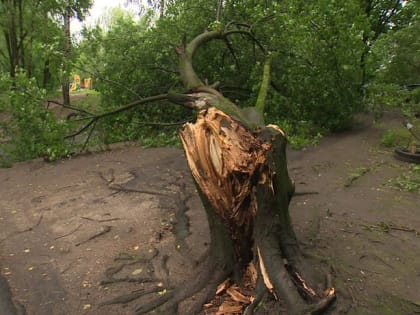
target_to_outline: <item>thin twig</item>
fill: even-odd
[[[88,217],[83,216],[80,218],[91,221],[103,223],[101,222],[107,222],[121,220],[121,218],[117,218],[101,219],[96,219]]]
[[[54,239],[54,240],[58,240],[58,239],[66,237],[76,232],[82,225],[81,223],[80,225],[70,232],[63,235],[59,236],[55,238]]]
[[[75,246],[79,246],[98,237],[107,233],[110,232],[112,227],[110,226],[103,226],[100,232],[97,233],[93,235],[87,239],[78,243],[75,244]]]
[[[91,127],[87,137],[84,142],[83,147],[82,145],[81,151],[83,152],[86,148],[92,135],[98,121],[99,120],[95,120]]]
[[[75,137],[76,136],[80,134],[89,128],[92,124],[96,123],[96,121],[100,118],[95,117],[93,119],[80,129],[72,134],[65,136],[66,139]]]
[[[226,37],[225,40],[224,39],[226,45],[232,56],[238,69],[239,71],[240,69],[240,65],[237,57],[232,44],[231,43]]]
[[[18,233],[22,233],[26,232],[31,231],[36,227],[39,226],[43,218],[43,215],[41,215],[38,219],[37,223],[34,225],[28,228],[21,231],[16,232]]]
[[[118,184],[113,184],[109,185],[110,190],[111,189],[120,192],[134,192],[148,194],[166,196],[168,196],[168,194],[162,193],[158,191],[145,190],[141,189],[135,189],[123,187],[122,185]]]
[[[77,259],[73,261],[67,266],[67,267],[60,272],[60,274],[64,274],[66,272],[73,266],[76,261],[77,263]]]
[[[311,195],[318,194],[320,193],[316,191],[310,191],[304,192],[306,191],[302,191],[300,192],[296,192],[292,195],[295,196]]]

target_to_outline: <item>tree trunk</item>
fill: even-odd
[[[265,126],[261,124],[265,98],[269,84],[269,73],[270,57],[264,68],[264,75],[256,107],[252,108],[257,116],[256,120],[209,86],[205,86],[194,71],[192,64],[192,59],[197,48],[204,43],[212,39],[224,39],[226,32],[204,32],[189,43],[177,49],[180,61],[180,71],[184,84],[193,92],[189,95],[195,99],[190,106],[200,109],[196,122],[185,124],[180,134],[189,166],[208,212],[217,217],[229,233],[234,255],[233,274],[244,276],[248,266],[252,264],[256,267],[261,283],[265,283],[265,288],[284,303],[290,314],[314,314],[322,312],[335,298],[334,289],[330,287],[326,291],[317,284],[321,281],[312,273],[313,268],[303,258],[291,222],[288,207],[294,192],[294,186],[288,174],[286,152],[287,137],[279,127],[272,125]],[[264,291],[264,286],[257,286],[257,279],[253,285],[256,290]],[[256,292],[256,296],[260,296],[262,292]],[[215,244],[212,248],[221,246]]]
[[[165,0],[160,0],[159,5],[159,17],[161,20],[164,16],[165,8]]]
[[[70,105],[70,97],[69,90],[70,80],[69,82],[70,69],[69,65],[71,56],[71,38],[70,27],[71,11],[71,7],[67,6],[63,15],[64,21],[64,32],[65,40],[64,44],[63,63],[63,72],[62,85],[63,105]]]
[[[244,311],[246,315],[253,314],[256,306],[268,292],[286,307],[288,314],[320,314],[335,300],[335,290],[327,282],[327,288],[323,288],[324,281],[302,254],[289,215],[289,203],[294,193],[294,185],[288,174],[286,152],[287,138],[283,131],[276,125],[263,125],[264,104],[270,82],[270,56],[266,61],[263,72],[263,78],[256,106],[243,111],[211,86],[205,85],[195,72],[192,63],[195,52],[203,44],[214,39],[226,40],[228,36],[236,34],[254,36],[243,29],[204,32],[177,48],[180,76],[188,92],[184,94],[170,93],[145,99],[141,103],[164,99],[198,111],[196,122],[183,125],[180,135],[189,167],[208,218],[211,241],[209,253],[197,275],[186,281],[188,286],[170,288],[170,292],[137,308],[135,314],[144,314],[157,309],[163,314],[178,314],[178,304],[199,292],[201,297],[195,298],[189,311],[183,314],[194,314],[200,312],[202,305],[214,296],[217,286],[229,277],[233,277],[237,284],[245,284],[254,290],[254,297],[246,297],[240,293],[242,305],[235,306],[235,312]],[[131,108],[141,102],[134,102],[114,111],[96,117],[80,130],[85,130],[97,119]],[[230,313],[225,310],[219,313]]]
[[[19,38],[18,50],[19,52],[19,66],[23,69],[25,69],[25,44],[24,46],[25,33],[23,23],[23,7],[22,0],[18,0],[17,6],[18,8]]]
[[[8,28],[4,32],[5,39],[9,58],[10,74],[10,78],[15,78],[17,68],[19,64],[18,43],[16,31],[16,5],[15,1],[8,1],[9,10],[8,23]]]
[[[48,89],[51,76],[50,67],[49,69],[49,64],[50,62],[48,57],[45,61],[43,71],[43,81],[42,86],[44,89]]]
[[[289,202],[294,192],[294,186],[288,175],[286,153],[286,136],[277,126],[270,125],[255,132],[249,130],[239,122],[215,107],[214,106],[201,110],[195,123],[185,125],[180,134],[190,169],[201,195],[205,197],[206,209],[220,220],[229,234],[234,254],[233,274],[243,275],[249,264],[254,263],[268,290],[281,299],[291,314],[303,314],[307,312],[318,311],[334,299],[334,289],[329,290],[326,295],[317,286],[319,279],[314,280],[311,271],[311,266],[307,266],[302,258],[297,239],[292,227],[288,209]],[[197,102],[215,101],[215,98],[202,94]],[[214,247],[219,248],[220,244],[215,243]]]

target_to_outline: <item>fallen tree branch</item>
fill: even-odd
[[[63,235],[59,236],[55,238],[54,239],[54,240],[58,240],[58,239],[66,237],[76,232],[82,225],[81,223],[80,225],[75,228],[75,229],[70,232]]]
[[[85,115],[90,116],[94,116],[94,114],[83,109],[69,105],[64,104],[54,100],[47,100],[47,108],[49,108],[50,104],[50,103],[55,104],[64,108],[76,111]]]
[[[101,229],[101,231],[93,235],[87,239],[78,243],[75,244],[75,246],[79,246],[86,243],[87,242],[92,240],[111,231],[112,226],[103,226]]]
[[[158,191],[154,191],[145,189],[137,189],[127,188],[119,184],[112,184],[108,185],[110,189],[120,192],[134,192],[148,194],[155,195],[168,196],[168,194],[162,193]]]
[[[156,122],[140,122],[136,123],[139,125],[154,126],[177,126],[182,125],[186,123],[192,122],[193,120],[193,118],[192,118],[181,121],[169,123],[169,122],[158,123]]]
[[[80,134],[96,123],[101,119],[110,116],[116,115],[122,112],[130,110],[137,106],[159,101],[167,100],[171,102],[185,107],[191,109],[194,107],[190,104],[195,99],[189,95],[174,93],[169,93],[165,94],[162,94],[149,97],[134,101],[126,105],[111,111],[85,118],[91,120],[87,123],[77,131],[71,134],[66,136],[65,138],[71,138],[76,136]]]
[[[117,218],[101,219],[95,219],[88,217],[82,216],[81,218],[89,221],[100,222],[100,223],[114,221],[121,220],[121,218]]]

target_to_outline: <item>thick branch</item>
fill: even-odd
[[[167,100],[168,98],[168,94],[162,94],[158,95],[149,97],[139,100],[135,101],[124,106],[111,111],[96,115],[90,118],[90,121],[77,131],[69,135],[65,137],[67,138],[71,138],[76,136],[80,134],[86,130],[100,119],[121,113],[121,112],[129,110],[139,105],[150,103],[156,101]]]
[[[263,76],[258,96],[255,107],[262,116],[264,112],[265,102],[269,86],[270,80],[270,72],[271,60],[271,56],[268,56],[265,62],[263,70]]]
[[[234,29],[236,30],[214,31],[207,31],[197,36],[187,44],[185,43],[180,47],[177,48],[176,51],[179,57],[179,66],[181,79],[183,83],[188,90],[194,90],[205,85],[201,79],[199,78],[194,69],[192,63],[193,57],[198,48],[207,42],[214,39],[220,39],[225,40],[228,36],[236,34],[242,34],[250,37],[253,41],[257,43],[260,48],[264,51],[264,49],[260,43],[256,40],[252,33],[248,30],[244,30]]]

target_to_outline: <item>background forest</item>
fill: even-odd
[[[83,116],[70,119],[57,115],[48,105],[60,103],[70,109],[74,106],[89,112],[99,113],[112,110],[142,98],[171,91],[184,92],[179,76],[176,46],[205,30],[220,29],[233,22],[251,26],[256,42],[236,34],[228,41],[213,42],[200,50],[195,57],[195,68],[210,83],[218,82],[222,93],[242,107],[253,105],[256,101],[266,55],[260,47],[272,56],[271,83],[265,113],[265,121],[279,125],[288,132],[291,144],[299,148],[316,141],[323,135],[351,127],[355,113],[370,111],[378,118],[386,107],[399,108],[409,119],[420,113],[420,89],[414,89],[420,82],[420,7],[418,1],[372,0],[305,1],[301,0],[273,1],[238,0],[166,0],[142,2],[130,1],[139,8],[135,14],[119,9],[110,10],[102,24],[84,30],[79,38],[71,38],[70,19],[83,20],[92,4],[90,0],[75,1],[69,0],[32,1],[26,0],[0,0],[0,163],[6,166],[12,162],[41,156],[49,160],[65,157],[83,148],[86,138],[94,145],[106,145],[117,141],[138,140],[144,145],[177,144],[177,131],[181,123],[192,118],[189,111],[164,103],[152,104],[100,120],[91,133],[64,139],[83,122]],[[84,98],[69,98],[68,89],[72,76],[77,73],[82,77],[92,77],[95,90],[82,91]]]

